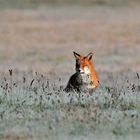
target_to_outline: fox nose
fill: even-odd
[[[81,73],[85,72],[81,69],[78,69],[79,74],[80,73]]]
[[[78,70],[79,74],[81,71],[79,68]]]

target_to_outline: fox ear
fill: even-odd
[[[73,53],[76,59],[78,59],[82,56],[81,55],[73,51]]]
[[[85,57],[89,60],[91,60],[93,55],[93,53],[91,52]]]

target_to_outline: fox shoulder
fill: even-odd
[[[80,75],[77,73],[76,73],[71,76],[65,89],[66,92],[73,91],[73,90],[78,91],[79,86],[82,85],[82,79],[81,75]]]

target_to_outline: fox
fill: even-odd
[[[73,52],[73,53],[75,57],[76,63],[75,68],[76,72],[70,77],[66,87],[65,90],[67,92],[72,92],[70,91],[79,92],[85,92],[92,93],[99,85],[99,79],[97,74],[94,68],[93,61],[92,62],[93,52],[90,52],[88,55],[84,56],[75,52]]]

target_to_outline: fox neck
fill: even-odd
[[[77,72],[80,76],[82,80],[82,83],[85,84],[89,85],[91,81],[90,70],[88,67],[85,67],[82,69],[77,70]]]
[[[95,89],[97,87],[99,83],[99,79],[95,70],[93,66],[91,70],[90,77],[91,81],[90,82],[92,83],[90,83]]]
[[[88,74],[80,74],[82,79],[82,82],[85,84],[89,84],[90,82],[90,75]]]
[[[95,70],[93,66],[93,63],[89,69],[89,73],[83,72],[84,73],[79,73],[81,76],[83,83],[89,85],[94,88],[95,87],[98,85],[99,81]]]

